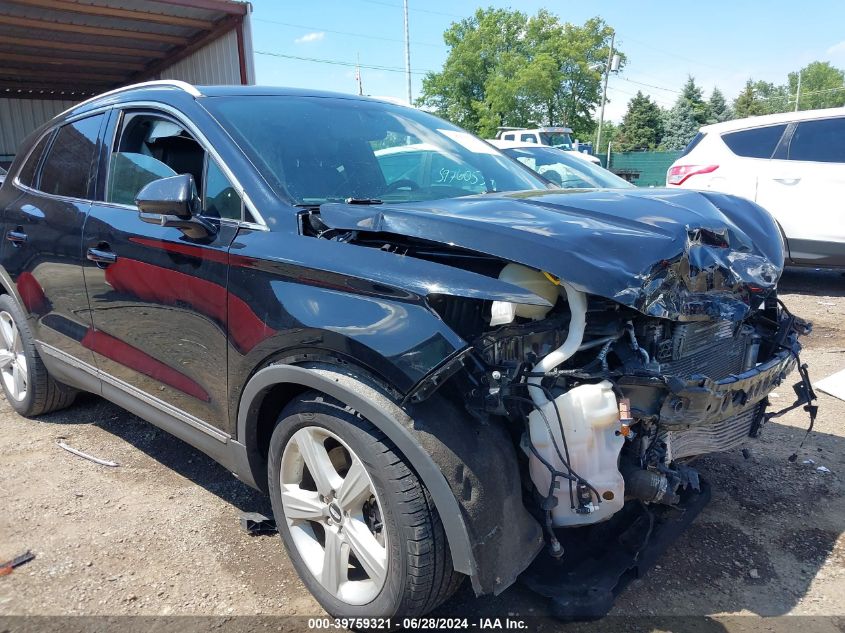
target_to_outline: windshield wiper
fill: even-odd
[[[345,203],[351,205],[379,205],[384,203],[381,199],[373,198],[361,198],[349,197],[344,200]]]

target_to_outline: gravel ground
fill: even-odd
[[[0,397],[0,561],[31,549],[38,558],[0,580],[0,615],[323,615],[322,610],[302,585],[276,536],[250,537],[239,526],[241,511],[271,512],[266,498],[236,480],[208,458],[165,433],[97,397],[83,396],[73,408],[34,420],[21,419]],[[799,450],[808,419],[802,411],[792,412],[768,426],[761,441],[749,441],[750,455],[746,460],[739,451],[700,460],[697,465],[713,485],[713,500],[692,526],[646,577],[634,581],[621,595],[612,614],[670,616],[731,614],[845,616],[845,499],[842,494],[845,477],[845,403],[820,393],[820,414],[814,431]],[[816,324],[803,356],[815,380],[845,368],[845,276],[833,272],[788,271],[780,290],[790,310]],[[548,603],[518,584],[500,596],[475,599],[467,583],[439,614],[479,616],[545,616]],[[120,464],[118,468],[102,467],[58,448],[57,440]],[[792,403],[792,390],[784,384],[773,400],[776,407]],[[800,457],[792,464],[786,458],[796,450]],[[824,465],[830,473],[815,470]]]

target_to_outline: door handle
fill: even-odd
[[[787,185],[793,185],[797,184],[801,181],[801,177],[791,178],[786,177],[782,178],[773,178],[773,180],[782,184]]]
[[[106,247],[106,248],[99,247],[97,248],[92,247],[87,250],[87,259],[95,263],[100,267],[104,267],[109,265],[115,263],[117,259],[117,255]]]
[[[17,247],[20,246],[27,241],[28,237],[27,237],[26,233],[21,230],[9,230],[6,235],[6,239],[11,242]]]

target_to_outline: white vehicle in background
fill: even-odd
[[[515,159],[563,189],[624,188],[635,188],[632,184],[600,166],[576,157],[574,152],[562,150],[553,147],[527,142],[504,140],[491,140],[490,143],[508,156]]]
[[[572,153],[582,159],[600,165],[600,160],[593,155],[577,150],[577,144],[571,139],[572,129],[568,127],[555,127],[547,126],[532,129],[500,127],[495,140],[513,141],[548,146]]]
[[[770,212],[782,228],[788,247],[787,264],[824,267],[845,267],[845,108],[827,109],[768,115],[704,126],[667,172],[667,186],[716,191],[739,195],[755,201]]]

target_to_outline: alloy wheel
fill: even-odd
[[[1,311],[0,316],[0,372],[8,394],[17,401],[21,402],[26,398],[28,377],[27,360],[24,352],[21,334],[12,317],[7,311]]]
[[[286,522],[294,544],[306,566],[326,591],[347,604],[360,605],[369,603],[379,594],[387,577],[388,561],[387,536],[382,511],[374,485],[361,460],[341,438],[324,428],[312,426],[297,430],[283,450],[280,476],[282,504]]]

